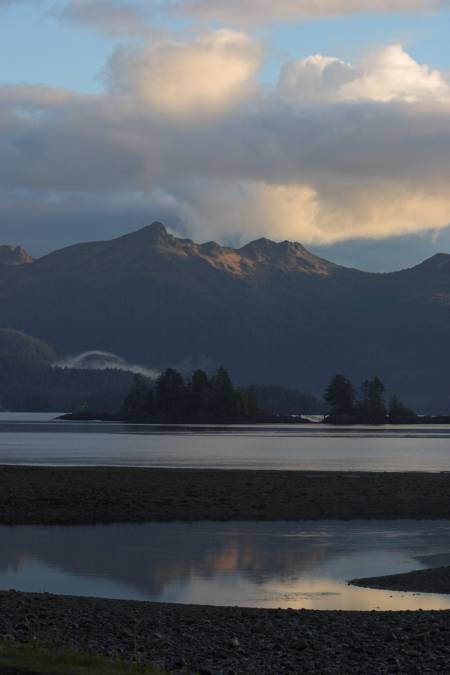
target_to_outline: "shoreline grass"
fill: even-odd
[[[90,655],[73,649],[53,649],[33,644],[19,644],[7,641],[0,641],[0,669],[9,668],[14,669],[19,672],[41,673],[47,675],[165,675],[166,672],[151,664],[135,663],[127,661],[113,659],[97,655]]]

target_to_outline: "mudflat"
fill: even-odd
[[[450,519],[450,473],[393,473],[170,469],[0,466],[0,524],[79,524],[168,521],[222,520],[391,519]]]

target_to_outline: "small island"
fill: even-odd
[[[140,374],[134,374],[132,385],[118,413],[91,411],[86,407],[77,412],[63,415],[60,419],[76,421],[117,421],[137,424],[141,423],[166,425],[175,424],[295,424],[365,425],[450,423],[450,416],[420,416],[394,395],[387,404],[385,400],[385,386],[379,377],[363,381],[360,387],[361,396],[357,399],[355,387],[350,379],[341,374],[335,375],[330,381],[324,393],[323,400],[281,388],[259,385],[240,387],[234,385],[226,369],[221,366],[211,375],[199,368],[189,375],[185,375],[173,368],[168,368],[154,381]],[[294,414],[288,400],[283,410],[283,395],[297,393],[299,404],[303,401],[310,405],[316,405],[316,420],[312,419],[310,411],[297,410]]]
[[[163,424],[229,424],[296,423],[313,424],[311,420],[298,414],[274,412],[273,405],[268,404],[268,409],[261,405],[261,400],[279,397],[279,392],[297,395],[300,400],[315,401],[314,397],[310,397],[278,387],[235,387],[225,367],[219,367],[211,376],[199,368],[187,376],[172,368],[168,368],[154,381],[139,374],[134,375],[133,383],[118,413],[104,413],[94,412],[84,409],[78,412],[63,415],[61,419],[72,420],[85,420],[120,421],[130,423]],[[318,401],[319,413],[323,412],[323,403]]]

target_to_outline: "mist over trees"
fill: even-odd
[[[130,417],[155,416],[165,420],[183,418],[203,421],[214,415],[218,419],[248,418],[259,414],[261,410],[267,415],[296,415],[324,412],[324,404],[320,399],[293,389],[269,385],[258,385],[250,387],[234,387],[225,368],[220,368],[213,374],[208,374],[202,370],[197,370],[191,374],[181,373],[169,367],[156,382],[143,376],[134,379],[131,372],[111,367],[99,369],[64,365],[64,361],[50,345],[14,330],[0,328],[0,409],[41,412],[98,412],[116,414],[122,406]],[[123,407],[125,396],[127,400]]]
[[[360,399],[356,398],[356,391],[352,382],[342,374],[337,374],[330,381],[324,393],[324,399],[328,406],[329,412],[327,421],[334,423],[361,423],[365,424],[406,423],[414,422],[417,418],[416,413],[405,405],[394,395],[387,407],[385,397],[386,388],[379,377],[363,381],[360,387]]]
[[[132,373],[111,369],[101,370],[80,370],[68,368],[59,368],[48,365],[37,364],[0,355],[0,408],[16,411],[53,412],[77,411],[83,408],[113,412],[118,410],[132,382]]]
[[[75,411],[85,408],[113,412],[118,409],[132,381],[132,373],[115,369],[93,370],[62,367],[54,367],[60,356],[52,345],[17,330],[6,328],[0,328],[0,408],[16,411],[56,412]]]

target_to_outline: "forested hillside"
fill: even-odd
[[[225,363],[236,384],[262,383],[298,389],[320,395],[335,372],[345,372],[354,382],[379,375],[389,392],[395,392],[419,413],[447,413],[450,409],[450,362],[447,355],[450,342],[450,255],[439,254],[410,269],[388,274],[372,274],[341,267],[314,256],[298,243],[259,239],[239,249],[175,238],[158,222],[139,231],[110,241],[81,244],[52,253],[29,264],[12,266],[0,265],[0,313],[3,325],[22,330],[51,343],[61,354],[75,354],[95,348],[116,354],[129,361],[157,369],[188,364],[191,370],[209,363],[213,368]]]

